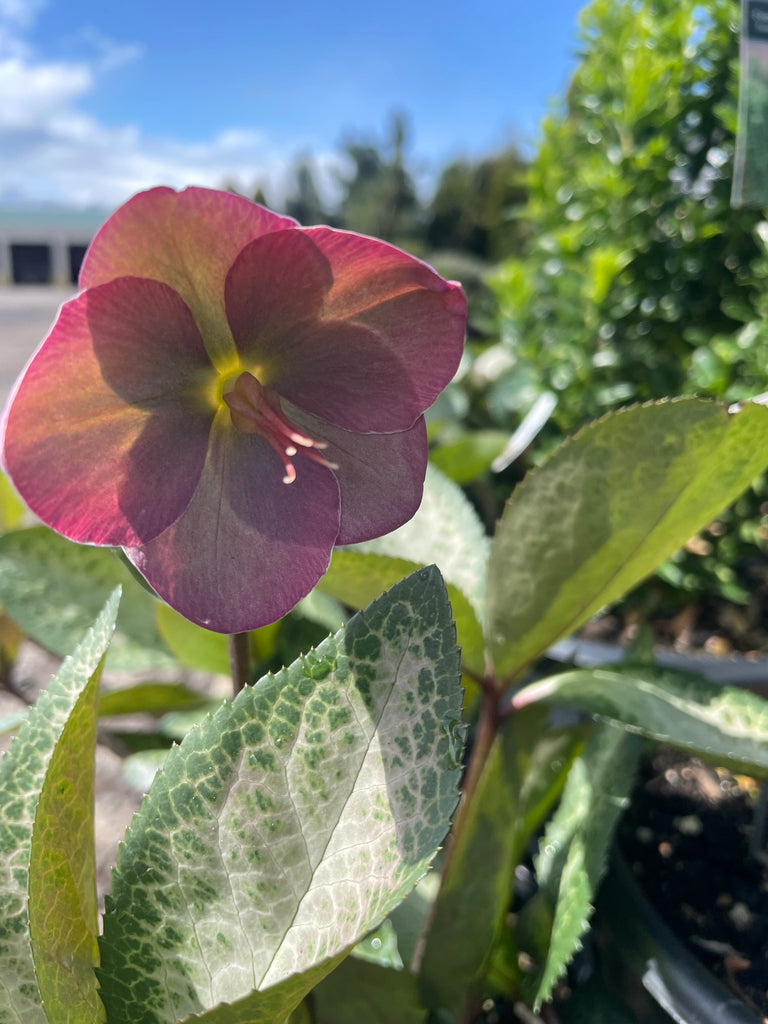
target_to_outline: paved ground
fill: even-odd
[[[3,405],[17,376],[39,343],[43,339],[56,316],[59,305],[74,294],[74,288],[56,288],[49,286],[26,285],[0,288],[0,408]]]

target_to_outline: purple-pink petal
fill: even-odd
[[[131,404],[151,403],[171,395],[189,395],[190,409],[194,410],[194,397],[215,379],[215,373],[190,311],[179,295],[170,287],[158,281],[134,277],[122,277],[107,284],[89,289],[78,298],[85,308],[92,349],[106,383]]]
[[[188,305],[215,363],[225,366],[236,355],[224,309],[224,285],[227,273],[238,254],[250,241],[272,232],[297,227],[294,220],[278,215],[242,197],[229,192],[193,187],[177,192],[165,186],[138,193],[117,210],[97,233],[86,255],[80,274],[80,288],[86,289],[122,276],[135,276],[151,278],[171,286]]]
[[[231,426],[228,410],[222,411],[214,423],[208,457],[197,491],[181,519],[149,544],[126,549],[126,554],[162,598],[190,620],[215,631],[234,633],[258,627],[283,617],[315,584],[327,568],[339,528],[339,489],[332,471],[303,457],[297,461],[297,479],[291,484],[282,483],[283,469],[279,458],[260,436],[237,433]]]
[[[186,306],[170,288],[153,281],[121,279],[83,294],[67,303],[18,384],[4,417],[3,462],[20,494],[43,521],[70,539],[96,544],[133,545],[156,537],[182,513],[194,492],[205,458],[211,414],[195,398],[203,374],[212,372],[198,332]]]
[[[296,229],[273,232],[249,243],[238,255],[228,273],[225,288],[225,300],[227,315],[238,351],[245,365],[258,364],[260,381],[267,386],[304,324],[313,323],[319,318],[326,295],[332,284],[332,275],[327,261],[303,231]]]
[[[423,416],[408,430],[389,434],[357,434],[333,426],[299,410],[287,408],[287,414],[310,435],[328,443],[322,454],[336,467],[334,471],[341,492],[341,525],[336,544],[353,544],[384,535],[399,527],[412,518],[421,503],[428,453],[426,426]]]
[[[453,376],[462,352],[466,306],[460,287],[444,281],[424,263],[384,243],[358,235],[327,229],[279,231],[253,242],[240,253],[227,278],[225,307],[241,359],[262,381],[296,405],[344,429],[362,432],[401,431],[411,426]]]
[[[368,430],[406,429],[429,407],[456,372],[463,349],[466,318],[466,302],[460,285],[443,280],[431,267],[386,243],[362,236],[326,228],[303,229],[327,259],[333,273],[333,284],[326,297],[322,319],[325,325],[345,323],[368,330],[395,364],[405,367],[412,382],[411,391],[418,409],[415,413],[404,405],[398,426],[391,425],[392,411],[388,426],[370,425]],[[300,385],[303,361],[312,339],[307,337],[304,347],[296,346],[291,351],[291,361],[284,371],[286,383],[290,377],[293,401],[302,404],[296,396]],[[370,376],[370,398],[384,415],[386,401],[377,402],[377,388],[387,384]],[[345,361],[336,371],[342,376],[350,364]],[[323,417],[323,409],[311,408],[312,412]]]

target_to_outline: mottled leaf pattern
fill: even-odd
[[[29,938],[29,920],[27,907],[32,830],[40,791],[58,738],[89,679],[99,671],[114,628],[119,596],[116,592],[73,655],[64,662],[59,673],[41,694],[0,763],[0,966],[0,1023],[5,1024],[47,1024],[35,975]]]
[[[317,585],[319,589],[344,601],[353,607],[361,608],[370,602],[380,593],[419,568],[419,563],[361,549],[362,545],[358,547],[338,548],[334,552],[329,570]],[[470,601],[458,587],[448,583],[447,588],[453,611],[464,667],[481,674],[485,664],[483,633],[480,623]]]
[[[431,464],[427,471],[421,505],[411,520],[397,530],[382,537],[353,547],[423,564],[433,562],[438,566],[446,581],[457,585],[468,598],[478,618],[482,621],[485,597],[485,572],[488,549],[488,541],[481,521],[460,488]]]
[[[537,969],[527,979],[535,1008],[548,999],[555,984],[580,946],[581,938],[588,929],[596,890],[605,868],[606,857],[616,824],[627,802],[642,744],[639,738],[619,729],[598,725],[583,752],[571,766],[559,806],[547,825],[535,864],[539,888],[535,896],[524,908],[520,921],[522,934],[533,922],[534,946],[529,949]]]
[[[219,1022],[218,1003],[231,1003],[226,1021],[268,1020],[264,1006],[282,1020],[342,953],[384,918],[425,871],[447,829],[456,800],[461,746],[459,663],[449,605],[440,575],[432,566],[403,581],[294,665],[259,682],[194,730],[169,755],[121,848],[105,919],[100,980],[110,1022],[169,1022],[197,1014]]]
[[[562,703],[597,715],[657,740],[674,745],[736,771],[768,778],[768,703],[764,698],[739,688],[727,687],[694,675],[656,667],[627,665],[620,668],[582,670],[563,673],[529,685],[516,694],[515,702],[522,705],[537,701]]]

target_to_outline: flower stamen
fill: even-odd
[[[240,374],[231,390],[221,396],[229,408],[233,426],[242,433],[257,434],[266,440],[281,459],[285,473],[282,481],[288,485],[296,479],[296,470],[292,460],[299,452],[311,460],[332,470],[339,468],[319,453],[328,446],[325,442],[318,441],[299,431],[283,412],[278,395],[264,386],[248,371]]]

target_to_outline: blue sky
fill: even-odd
[[[129,3],[96,3],[85,0],[0,0],[0,203],[49,201],[116,205],[137,189],[160,183],[218,185],[228,176],[247,190],[262,181],[275,202],[286,189],[292,160],[311,151],[321,180],[330,189],[341,141],[350,136],[382,138],[392,111],[406,111],[411,125],[410,156],[425,188],[443,164],[458,155],[480,156],[513,142],[530,150],[548,103],[562,95],[574,64],[577,18],[583,0],[474,0],[390,0],[386,3],[346,0],[279,0],[268,5],[257,0],[133,0]]]

